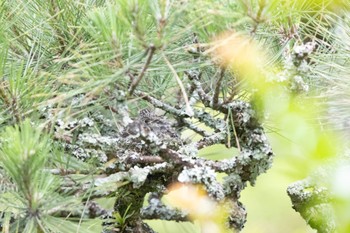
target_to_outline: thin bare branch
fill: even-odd
[[[186,113],[190,116],[194,115],[193,114],[193,111],[191,106],[190,105],[186,91],[184,86],[176,71],[169,61],[165,56],[163,53],[162,56],[164,60],[168,66],[169,68],[172,72],[180,88],[186,105]]]
[[[156,50],[156,48],[152,43],[148,48],[148,53],[146,61],[140,73],[136,79],[132,80],[132,82],[129,88],[129,95],[131,96],[134,92],[136,88],[144,76],[151,62],[153,56]]]
[[[218,101],[221,88],[222,81],[224,77],[226,68],[221,68],[220,70],[219,77],[216,84],[214,93],[213,98],[213,107],[215,110],[218,104]]]

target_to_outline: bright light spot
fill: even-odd
[[[332,190],[335,195],[340,197],[343,198],[349,198],[350,196],[350,165],[342,165],[337,168],[337,170],[334,175],[333,180],[332,186]]]

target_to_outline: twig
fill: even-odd
[[[193,111],[189,103],[188,96],[185,90],[185,88],[181,80],[177,74],[176,70],[174,68],[169,61],[165,56],[163,53],[162,56],[169,68],[172,72],[180,88],[185,101],[186,107],[186,113],[190,116],[194,115],[193,114]]]
[[[16,98],[9,90],[8,85],[10,84],[5,84],[5,81],[1,81],[3,82],[0,82],[0,99],[9,110],[12,111],[13,115],[14,118],[16,122],[20,122],[21,118],[18,109],[18,102]],[[7,92],[10,96],[10,97],[5,93]]]
[[[149,201],[149,205],[145,207],[141,210],[141,213],[142,219],[146,219],[150,220],[155,219],[160,220],[158,219],[164,220],[168,220],[179,222],[186,222],[191,221],[191,220],[188,215],[181,211],[177,209],[171,208],[162,203],[161,199],[157,197],[151,196],[150,200]]]
[[[235,126],[233,117],[232,113],[231,108],[228,108],[228,116],[229,114],[228,120],[232,121],[231,122],[231,126],[233,129],[234,134],[235,138],[236,144],[237,149],[241,152],[241,147],[239,141],[239,140]]]
[[[201,74],[200,72],[193,74],[189,72],[185,71],[184,73],[188,76],[189,80],[191,80],[192,83],[191,88],[193,93],[197,93],[201,100],[201,101],[206,102],[210,101],[211,99],[209,95],[204,91],[200,81]]]
[[[195,124],[186,119],[181,119],[182,121],[181,120],[182,125],[187,127],[187,128],[204,137],[208,137],[211,135],[208,132],[195,125]]]
[[[252,12],[248,12],[248,16],[254,21],[254,25],[250,33],[252,34],[250,35],[254,35],[255,34],[258,27],[260,23],[264,21],[262,18],[262,13],[264,9],[266,4],[264,0],[263,0],[259,2],[259,8],[257,13],[256,16],[254,16],[250,13]]]
[[[63,176],[73,174],[91,174],[91,171],[87,170],[82,170],[66,169],[59,168],[56,168],[52,169],[48,169],[47,171],[52,174],[55,175],[59,175]]]
[[[4,81],[0,83],[0,99],[4,102],[6,106],[10,106],[10,101],[5,93],[5,88]]]
[[[134,158],[130,157],[126,159],[126,162],[132,164],[146,164],[153,163],[151,164],[158,163],[162,163],[165,161],[159,156],[139,156],[141,157]]]
[[[220,172],[229,173],[237,169],[237,167],[241,167],[241,164],[237,163],[235,158],[230,159],[223,161],[219,161],[209,160],[204,158],[198,157],[192,157],[190,160],[187,155],[183,155],[180,153],[176,151],[169,149],[162,149],[160,152],[160,156],[170,161],[178,166],[190,168],[197,167],[209,167],[213,169],[217,172]]]
[[[208,137],[204,137],[204,138],[200,140],[196,143],[197,149],[202,149],[202,148],[216,144],[223,144],[225,141],[225,139],[222,132],[215,134]]]
[[[150,103],[155,107],[159,108],[173,115],[178,116],[184,117],[188,117],[188,115],[183,111],[174,107],[159,100],[151,96],[147,93],[141,92],[142,91],[138,91],[134,93],[136,94],[135,95],[145,100]]]
[[[152,43],[148,48],[148,52],[147,59],[140,73],[136,79],[132,80],[132,82],[129,88],[129,95],[131,96],[134,92],[137,86],[142,79],[150,64],[153,56],[155,52],[156,48]]]
[[[225,68],[221,68],[220,73],[219,79],[217,81],[213,97],[213,108],[216,109],[218,104],[219,95],[221,87],[221,85],[225,72],[226,69]]]
[[[155,98],[146,93],[138,91],[135,94],[153,105],[153,106],[161,109],[175,116],[183,118],[187,118],[192,117],[192,116],[188,115],[188,113],[178,109]],[[223,124],[224,123],[220,120],[222,119],[215,119],[208,113],[201,111],[193,111],[193,117],[197,118],[199,121],[210,127],[216,130],[218,126]],[[205,100],[202,100],[204,105],[209,105],[210,100],[206,98]],[[221,112],[226,113],[227,113],[227,107],[226,110],[221,105],[220,107],[222,108],[219,108]]]

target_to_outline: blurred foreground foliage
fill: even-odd
[[[239,201],[240,193],[248,182],[253,185],[257,177],[271,166],[272,156],[264,132],[268,133],[281,168],[278,174],[297,182],[289,185],[288,192],[294,209],[299,212],[308,224],[319,232],[349,232],[350,184],[349,180],[350,162],[348,156],[349,98],[350,2],[343,0],[256,0],[182,1],[160,0],[60,0],[56,1],[36,0],[26,1],[0,1],[0,229],[5,232],[127,232],[131,229],[154,231],[140,221],[142,213],[150,219],[158,219],[141,211],[147,195],[151,208],[154,203],[170,213],[175,221],[195,221],[196,225],[185,225],[189,233],[200,228],[202,232],[227,232],[227,220],[238,232],[245,224],[245,209]],[[240,164],[230,170],[222,167],[229,160]],[[162,199],[177,208],[171,209],[160,204]],[[223,186],[221,194],[212,185]],[[140,159],[136,156],[147,154]]]

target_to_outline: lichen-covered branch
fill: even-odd
[[[139,90],[135,90],[134,95],[144,100],[153,106],[166,112],[167,116],[158,115],[151,111],[141,111],[139,115],[126,121],[124,115],[120,116],[120,122],[130,122],[114,131],[106,130],[99,133],[89,133],[89,128],[93,129],[96,119],[100,120],[100,128],[111,123],[102,121],[97,114],[68,124],[60,119],[56,124],[57,134],[69,134],[66,130],[74,129],[77,133],[74,137],[76,141],[62,141],[67,150],[80,159],[87,159],[96,158],[101,167],[98,176],[92,176],[89,182],[79,182],[74,180],[74,170],[52,170],[50,173],[67,177],[63,192],[83,193],[90,189],[90,200],[101,197],[108,196],[116,198],[113,212],[105,221],[105,232],[117,232],[121,229],[125,232],[151,232],[143,221],[145,219],[158,219],[178,221],[188,221],[187,214],[167,206],[161,201],[161,197],[167,193],[167,187],[174,182],[197,184],[202,185],[213,200],[219,203],[225,200],[229,200],[232,206],[228,222],[231,228],[239,231],[244,227],[246,212],[243,206],[239,201],[240,193],[245,187],[247,182],[254,184],[257,177],[271,166],[273,154],[264,132],[254,111],[249,104],[243,101],[237,100],[224,104],[222,99],[218,99],[215,109],[223,115],[217,118],[205,110],[212,107],[212,100],[202,95],[201,102],[205,108],[193,108],[194,112],[193,116],[189,116],[184,109],[178,108]],[[239,147],[239,152],[228,159],[215,161],[199,157],[198,150],[215,144],[222,144]],[[187,128],[202,136],[199,141],[184,140],[181,136],[181,131]],[[210,127],[212,132],[208,132],[196,126],[192,122],[200,123]],[[216,177],[217,172],[226,173],[223,182],[219,182]],[[150,193],[158,193],[150,196],[147,206],[143,207],[144,199]],[[92,207],[94,215],[101,213],[101,217],[105,216],[104,212]],[[116,216],[124,216],[123,227]],[[196,87],[197,91],[204,92],[199,82]],[[225,120],[230,115],[233,125]],[[90,176],[87,171],[86,177]]]
[[[254,112],[246,102],[237,101],[226,105],[221,104],[218,108],[223,114],[228,114],[228,111],[233,111],[236,133],[242,150],[237,156],[233,155],[231,159],[220,161],[213,161],[198,157],[196,152],[202,147],[225,142],[228,133],[232,139],[231,145],[235,145],[234,134],[232,127],[227,127],[221,119],[216,119],[204,111],[195,109],[194,118],[214,129],[215,133],[211,135],[205,135],[198,143],[189,143],[182,140],[178,132],[169,119],[153,114],[138,117],[122,131],[123,138],[119,138],[117,153],[118,162],[114,165],[122,170],[129,171],[129,180],[138,191],[133,190],[140,198],[148,192],[162,191],[158,187],[165,187],[172,182],[179,181],[184,183],[203,184],[209,195],[215,200],[220,201],[226,198],[233,200],[240,207],[231,217],[232,227],[240,231],[244,223],[245,210],[238,201],[240,192],[245,186],[247,181],[254,183],[258,175],[270,168],[273,154],[263,130],[259,124]],[[154,218],[156,211],[161,219],[179,221],[179,215],[174,213],[158,201],[156,206],[152,203],[141,212],[137,212],[140,216],[145,215]],[[167,104],[151,96],[138,92],[137,94],[158,108],[165,110],[175,118],[189,118],[183,111]],[[215,172],[223,172],[227,174],[222,184],[216,180]],[[145,162],[142,158],[147,158],[154,157],[154,161]],[[115,210],[119,212],[124,211],[119,207]],[[132,163],[124,164],[125,161],[132,161]],[[165,211],[169,211],[167,215],[163,215]],[[241,216],[236,220],[234,216]],[[242,211],[239,215],[237,211]],[[156,164],[161,161],[165,162]]]
[[[162,197],[167,194],[169,185],[178,182],[189,184],[198,184],[204,187],[210,198],[217,203],[229,203],[230,215],[227,220],[228,226],[238,232],[242,229],[246,220],[246,212],[239,200],[241,192],[249,182],[253,185],[259,175],[269,169],[272,163],[273,154],[264,131],[258,119],[258,115],[249,103],[238,99],[226,102],[219,95],[225,78],[224,70],[220,70],[219,80],[213,93],[203,85],[201,69],[185,71],[187,78],[181,90],[190,92],[188,103],[193,111],[190,115],[185,106],[171,102],[143,90],[140,84],[145,71],[141,71],[139,81],[134,81],[128,90],[115,86],[116,90],[109,90],[107,94],[116,102],[107,105],[117,110],[112,112],[113,120],[96,111],[69,121],[59,116],[52,122],[56,139],[67,153],[82,161],[91,161],[97,169],[91,172],[86,168],[52,169],[51,173],[62,177],[64,182],[61,192],[69,192],[78,195],[89,191],[89,201],[104,197],[115,198],[112,213],[107,213],[94,204],[89,205],[92,213],[97,216],[101,213],[104,223],[104,232],[112,233],[121,232],[154,232],[142,221],[146,219],[159,219],[171,221],[189,221],[188,214],[162,203]],[[230,159],[212,160],[198,156],[199,149],[219,144],[238,148],[238,152],[233,153]],[[199,135],[200,139],[183,138],[182,132],[188,129]],[[72,98],[72,105],[80,106],[84,99],[84,94]],[[136,108],[129,103],[130,98],[139,110],[147,103],[150,109],[143,109],[136,114],[131,110]],[[217,172],[225,174],[222,182],[217,180]],[[47,108],[42,114],[49,119],[51,109]],[[148,51],[148,59],[152,58],[154,51]],[[144,202],[149,194],[148,203],[145,207]],[[149,66],[146,61],[145,70]],[[103,104],[101,109],[106,110]]]
[[[148,201],[148,206],[142,208],[141,213],[142,218],[145,219],[151,220],[153,219],[168,220],[180,222],[185,221],[190,221],[190,220],[187,215],[181,211],[177,209],[175,209],[165,205],[161,200],[160,198],[162,198],[156,193],[152,193],[149,198]]]
[[[287,192],[292,202],[294,210],[300,213],[300,214],[312,228],[317,230],[318,233],[332,233],[336,232],[336,225],[335,214],[333,208],[331,204],[332,199],[330,194],[326,187],[321,187],[314,183],[309,179],[296,182],[292,184],[288,187]]]

